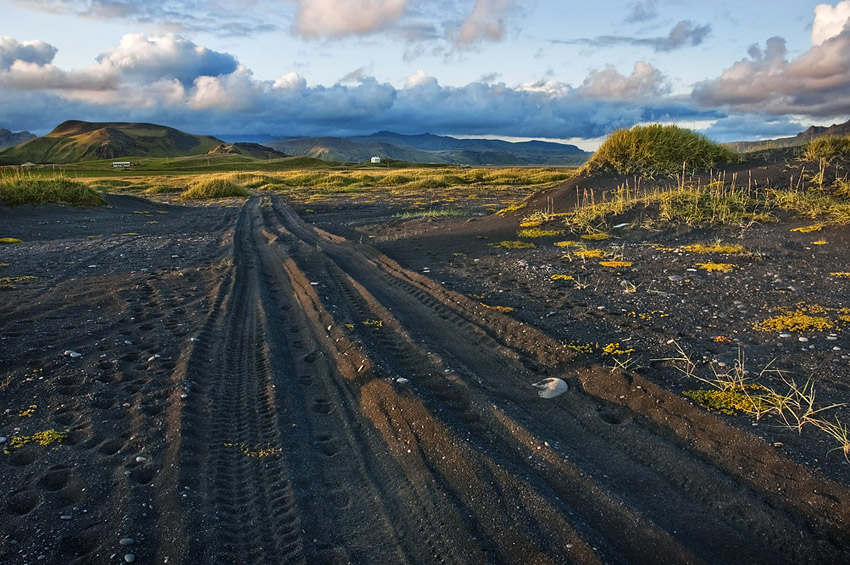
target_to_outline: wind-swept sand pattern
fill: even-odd
[[[5,352],[4,394],[21,404],[34,393],[61,395],[61,401],[40,400],[44,423],[71,429],[68,441],[52,446],[29,445],[4,455],[2,510],[2,559],[23,564],[44,553],[50,562],[111,562],[131,551],[136,559],[191,563],[470,563],[801,562],[843,562],[850,559],[850,489],[784,457],[781,452],[641,377],[592,364],[544,332],[491,309],[393,261],[373,247],[310,227],[279,195],[253,196],[237,208],[197,208],[163,216],[163,234],[187,225],[201,237],[185,250],[179,238],[71,242],[86,261],[119,257],[151,267],[101,280],[79,266],[62,266],[59,276],[13,292],[17,302],[3,302],[0,330],[21,353]],[[43,330],[99,308],[101,323],[92,323],[92,334],[61,335]],[[570,389],[553,399],[540,398],[533,384],[550,377],[565,379]],[[82,350],[79,370],[46,346]],[[41,381],[13,378],[36,364],[44,369]],[[83,278],[71,310],[63,313],[72,280]],[[155,262],[189,253],[179,271]],[[24,348],[18,326],[34,328],[31,349]],[[30,422],[8,412],[2,422],[28,426]],[[144,240],[159,242],[164,252],[144,247]],[[41,523],[43,534],[35,535],[28,524]],[[134,538],[132,545],[118,545],[124,536]]]

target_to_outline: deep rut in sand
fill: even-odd
[[[310,228],[277,196],[252,197],[242,209],[234,234],[234,264],[218,288],[207,322],[185,360],[185,390],[179,424],[182,439],[175,455],[185,511],[173,520],[186,539],[184,560],[194,562],[516,563],[549,562],[746,562],[841,562],[850,560],[850,491],[782,457],[766,444],[636,376],[587,365],[546,335],[404,268],[370,247]],[[530,384],[547,377],[564,377],[571,389],[558,399],[540,399]]]

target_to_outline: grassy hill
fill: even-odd
[[[206,154],[217,155],[232,154],[263,158],[283,157],[283,154],[256,144],[228,144],[212,136],[198,136],[165,126],[143,123],[96,123],[72,120],[62,123],[45,136],[36,138],[0,152],[0,164],[20,164],[25,162],[62,164],[103,159],[123,159],[133,157],[177,157]]]
[[[266,144],[291,155],[300,155],[341,162],[363,162],[374,156],[413,163],[423,163],[512,166],[523,165],[573,166],[583,164],[590,154],[572,145],[537,141],[515,143],[490,139],[461,139],[430,134],[406,135],[383,131],[368,136],[304,138],[271,141]]]

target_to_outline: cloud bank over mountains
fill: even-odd
[[[400,87],[374,78],[366,66],[346,72],[332,85],[313,84],[296,69],[287,69],[273,80],[261,80],[234,55],[199,45],[187,37],[190,30],[211,29],[224,33],[224,26],[203,9],[189,15],[189,7],[212,4],[212,0],[186,3],[158,0],[142,3],[119,0],[29,0],[37,9],[86,17],[155,23],[162,28],[175,28],[179,32],[129,33],[83,68],[65,69],[53,64],[60,49],[40,39],[0,37],[0,123],[27,123],[29,129],[43,131],[68,118],[93,120],[154,121],[197,132],[286,135],[349,135],[389,128],[399,132],[595,139],[617,128],[649,121],[711,123],[710,132],[719,138],[737,135],[742,124],[763,123],[763,129],[782,136],[800,130],[790,117],[830,118],[850,115],[850,0],[815,8],[809,49],[791,57],[783,37],[773,37],[750,47],[745,57],[730,65],[719,76],[697,83],[690,92],[674,94],[671,78],[646,59],[638,59],[628,72],[608,64],[589,68],[583,80],[570,84],[548,77],[514,86],[498,81],[499,73],[490,73],[464,85],[447,86],[421,68],[410,74]],[[502,41],[520,27],[525,7],[514,0],[469,0],[463,5],[445,0],[294,0],[288,3],[293,16],[287,32],[322,43],[389,32],[404,41],[441,41],[459,52]],[[710,38],[712,27],[683,19],[661,35],[610,36],[556,41],[600,48],[626,43],[651,54],[699,46]],[[264,9],[280,9],[280,1],[253,0],[235,17],[231,32],[263,26],[281,27],[257,16]],[[625,19],[638,23],[655,22],[663,30],[655,0],[634,1]],[[441,23],[423,14],[436,7],[444,8]]]

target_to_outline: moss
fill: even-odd
[[[610,234],[602,232],[602,233],[585,234],[580,237],[583,239],[593,241],[603,241],[611,238]]]
[[[575,241],[571,241],[567,240],[569,241],[560,241],[555,243],[554,245],[560,247],[570,247],[575,246],[579,244],[579,242]]]
[[[61,432],[54,429],[48,429],[36,433],[30,436],[17,436],[12,438],[9,444],[10,449],[20,448],[31,443],[37,443],[43,446],[47,446],[55,443],[64,441],[68,435],[68,431]]]
[[[513,307],[502,306],[496,305],[490,305],[481,303],[485,308],[493,310],[504,313],[508,313],[512,312],[517,309]]]
[[[708,262],[706,263],[697,263],[697,267],[709,272],[719,271],[720,272],[730,272],[735,268],[735,264],[724,263],[720,263]]]
[[[574,278],[572,275],[560,274],[554,274],[550,276],[551,280],[562,280],[567,281],[574,280]]]
[[[5,238],[0,238],[0,244],[13,244],[22,243],[22,240],[21,240],[17,238],[7,237],[3,237]]]
[[[807,233],[815,232],[823,230],[824,224],[815,224],[814,225],[804,226],[791,229],[792,232]]]
[[[682,248],[687,252],[700,253],[724,253],[731,254],[748,253],[745,247],[739,244],[725,244],[717,243],[712,245],[696,244],[688,245]]]
[[[605,252],[600,249],[594,249],[590,250],[578,250],[573,253],[578,257],[586,259],[589,258],[600,258],[605,256]]]
[[[517,236],[523,238],[530,238],[549,237],[562,235],[564,232],[561,230],[543,230],[535,227],[532,228],[521,230],[517,233]]]
[[[827,318],[820,316],[814,316],[806,313],[799,309],[792,312],[772,317],[758,323],[754,324],[755,329],[766,332],[783,331],[790,331],[799,332],[809,330],[821,331],[834,328],[834,322]]]
[[[599,263],[602,266],[612,268],[619,268],[630,267],[634,264],[630,261],[603,261]]]
[[[742,412],[750,413],[757,412],[760,408],[760,397],[756,396],[752,396],[740,391],[727,390],[723,391],[719,390],[688,390],[683,392],[683,395],[689,398],[698,404],[708,409],[717,411],[729,415],[735,415]]]
[[[534,248],[535,244],[531,242],[517,241],[503,241],[496,243],[491,243],[490,246],[495,248],[514,249],[519,249]]]

